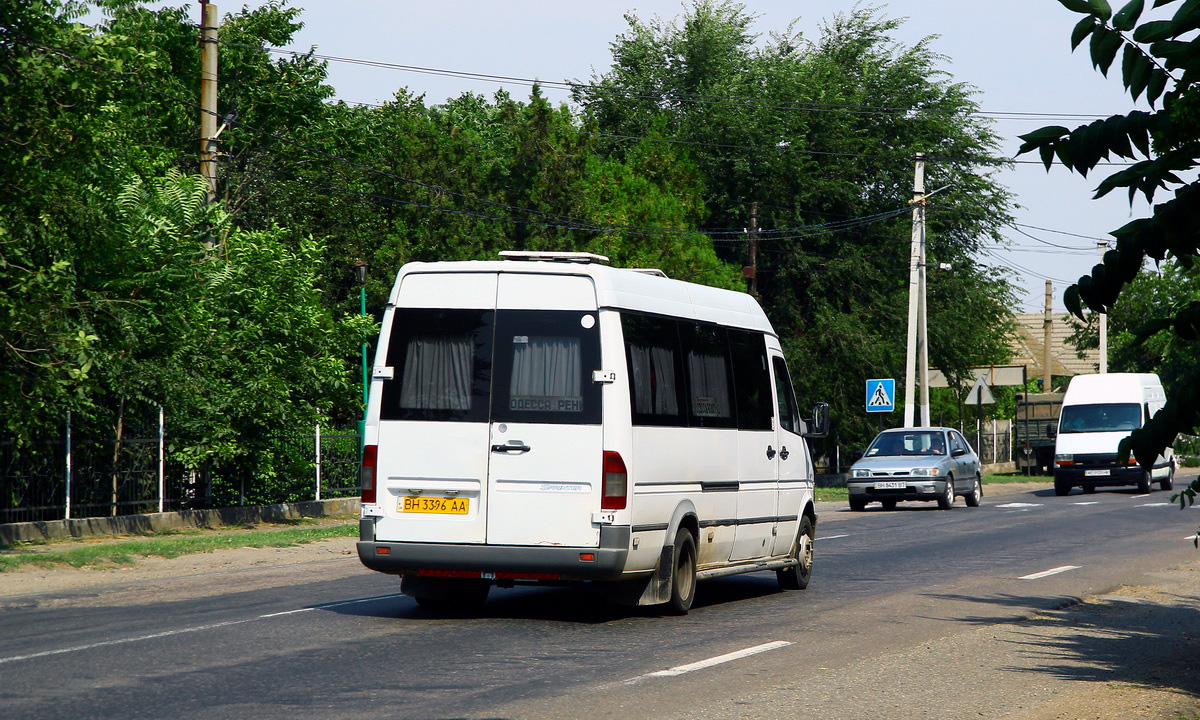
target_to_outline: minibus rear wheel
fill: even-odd
[[[668,603],[671,614],[684,615],[690,610],[695,596],[697,561],[695,542],[690,532],[685,528],[680,528],[677,533],[674,547],[671,583],[671,597]]]

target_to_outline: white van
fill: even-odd
[[[1134,430],[1139,428],[1166,403],[1165,393],[1157,374],[1108,373],[1074,376],[1062,401],[1055,443],[1054,483],[1056,495],[1066,495],[1076,485],[1089,494],[1100,486],[1136,485],[1141,493],[1151,492],[1151,482],[1158,481],[1164,491],[1172,489],[1175,466],[1172,450],[1168,448],[1155,462],[1151,471],[1144,470],[1131,455],[1126,463],[1118,463],[1118,444]]]
[[[662,272],[609,268],[606,258],[583,253],[504,253],[501,261],[411,263],[400,269],[384,315],[367,408],[359,556],[368,569],[402,575],[401,589],[424,606],[459,606],[482,602],[493,584],[600,582],[615,600],[644,605],[666,603],[680,615],[690,609],[697,579],[774,569],[784,588],[805,588],[812,570],[814,529],[813,466],[805,438],[827,433],[828,406],[818,402],[809,421],[801,419],[777,336],[757,303],[750,295],[669,279]]]

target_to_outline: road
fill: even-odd
[[[702,583],[692,613],[682,618],[661,616],[652,610],[608,607],[579,589],[529,588],[494,591],[483,611],[470,617],[434,617],[398,593],[397,579],[365,571],[353,557],[282,567],[268,567],[71,592],[31,593],[0,600],[0,718],[469,718],[768,717],[776,707],[781,717],[857,718],[868,702],[872,658],[891,658],[877,674],[904,673],[909,703],[931,717],[969,717],[1005,701],[1006,688],[964,688],[968,673],[923,648],[947,648],[950,641],[1145,579],[1198,558],[1191,541],[1200,513],[1179,511],[1161,490],[1148,496],[1117,490],[1059,498],[1046,491],[984,498],[981,508],[904,504],[896,511],[848,512],[838,506],[822,507],[814,581],[804,592],[780,592],[772,572]],[[1013,677],[1018,692],[1023,683],[1052,685],[1058,678],[1028,673]],[[866,688],[848,681],[867,672]]]

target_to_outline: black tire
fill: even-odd
[[[946,483],[946,490],[942,495],[938,497],[937,502],[939,509],[946,510],[952,509],[955,497],[953,476],[948,476]]]
[[[1160,481],[1160,488],[1164,491],[1169,491],[1173,489],[1173,480],[1175,472],[1175,465],[1173,459],[1169,466],[1169,470],[1168,475],[1164,479]]]
[[[965,496],[965,502],[968,507],[978,507],[983,496],[983,490],[981,482],[981,478],[978,474],[975,479],[972,491]]]
[[[1138,481],[1137,488],[1138,492],[1145,494],[1151,493],[1152,491],[1151,475],[1149,471],[1143,471]]]
[[[695,542],[690,532],[685,528],[680,528],[676,536],[673,557],[673,564],[671,578],[671,597],[667,604],[669,613],[677,615],[687,615],[694,601],[696,584],[697,557]]]
[[[801,516],[797,536],[790,555],[798,561],[797,565],[786,569],[777,571],[777,578],[782,590],[799,590],[807,587],[811,578],[814,557],[815,529],[810,518],[806,516]]]
[[[882,508],[887,511],[892,511],[896,509],[897,505],[897,500],[893,499],[885,499],[880,501]]]
[[[855,512],[859,512],[865,509],[867,502],[866,500],[851,497],[849,500],[849,506],[851,511]]]
[[[1065,496],[1069,494],[1072,486],[1068,483],[1055,477],[1054,486],[1055,496]]]

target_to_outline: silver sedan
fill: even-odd
[[[882,432],[874,439],[861,458],[852,465],[847,481],[850,510],[861,512],[869,502],[879,501],[886,510],[894,509],[898,501],[936,501],[940,509],[951,509],[956,496],[963,496],[968,506],[977,508],[983,495],[980,460],[967,441],[956,429],[940,427],[892,429]]]

